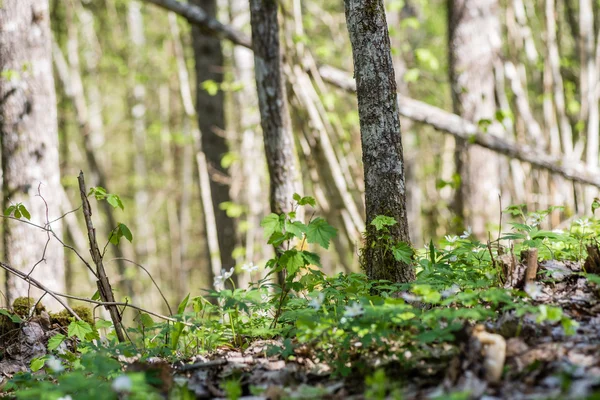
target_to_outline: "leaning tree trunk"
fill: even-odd
[[[228,268],[235,265],[233,257],[233,251],[236,245],[235,221],[227,215],[226,211],[219,206],[224,203],[231,202],[230,189],[230,177],[228,169],[222,165],[221,161],[223,157],[229,150],[225,135],[225,104],[224,93],[220,88],[214,93],[204,87],[204,82],[213,82],[220,86],[223,81],[224,69],[223,53],[221,47],[221,40],[205,33],[197,26],[192,26],[192,35],[195,59],[196,79],[197,116],[201,135],[201,144],[209,169],[211,194],[215,218],[217,226],[217,234],[222,267]],[[212,18],[216,18],[217,10],[217,0],[190,0],[191,4],[199,6]]]
[[[454,112],[464,118],[477,124],[481,121],[494,121],[496,108],[495,95],[494,61],[498,55],[500,44],[499,20],[497,14],[497,0],[449,0],[448,6],[449,52],[450,75]],[[456,193],[454,207],[464,226],[472,228],[474,234],[480,238],[486,237],[486,223],[498,223],[498,195],[500,191],[499,173],[500,158],[490,151],[468,145],[467,141],[457,140],[455,157],[457,172],[461,177],[461,183]]]
[[[252,35],[255,65],[255,72],[264,141],[265,152],[270,178],[270,199],[271,211],[275,213],[289,212],[293,194],[301,187],[298,178],[298,169],[285,88],[281,66],[282,62],[281,58],[277,12],[278,4],[276,0],[250,0]]]
[[[405,282],[414,280],[414,272],[410,265],[397,261],[390,252],[378,243],[375,227],[371,223],[378,214],[395,218],[397,224],[391,227],[391,235],[394,241],[410,243],[408,228],[403,155],[395,77],[383,0],[345,0],[346,19],[352,46],[358,102],[364,170],[367,230],[365,246],[363,250],[363,265],[369,278]]]
[[[48,0],[4,0],[0,8],[0,114],[0,144],[2,155],[3,187],[3,210],[16,203],[23,203],[31,213],[31,222],[43,226],[59,216],[60,188],[60,172],[59,167],[56,99],[52,69],[51,40]],[[45,247],[50,236],[45,232],[14,220],[4,219],[4,250],[3,261],[28,274],[33,270],[33,277],[44,282],[45,286],[58,291],[64,291],[64,249],[54,241]],[[28,295],[28,284],[8,274],[6,281],[6,293],[9,302],[18,296]],[[62,231],[60,220],[51,224],[52,229],[60,238]],[[43,198],[37,197],[39,187]]]

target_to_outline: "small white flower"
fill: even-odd
[[[221,270],[221,275],[224,281],[228,279],[233,275],[234,271],[234,267],[231,267],[229,271],[227,271],[224,269]]]
[[[555,229],[551,231],[554,233],[561,234],[564,234],[564,230],[560,229]]]
[[[251,263],[244,264],[241,268],[241,269],[250,273],[257,271],[259,267],[250,262]]]
[[[542,219],[542,216],[539,214],[537,213],[533,213],[527,218],[526,223],[527,225],[534,226],[538,226]]]
[[[446,298],[458,293],[461,291],[459,286],[455,284],[450,287],[451,288],[446,289],[441,292],[441,296],[444,298]]]
[[[534,300],[538,298],[542,293],[542,286],[538,284],[534,283],[527,283],[524,289],[527,294]]]
[[[452,255],[449,259],[450,262],[456,262],[458,259],[457,255]]]
[[[126,375],[121,375],[114,379],[114,380],[112,384],[112,387],[115,392],[119,393],[126,392],[130,392],[132,389],[133,384],[130,378]]]
[[[61,372],[65,369],[62,363],[58,358],[54,357],[50,357],[50,358],[46,360],[45,365],[54,372],[57,373]]]
[[[265,318],[269,316],[268,312],[265,310],[259,310],[255,312],[258,317],[262,317]]]
[[[467,230],[464,231],[462,235],[460,235],[461,240],[462,239],[466,239],[470,237],[472,233],[472,231],[471,227],[468,227]]]
[[[455,235],[451,236],[450,235],[446,235],[444,239],[450,243],[454,243],[459,240],[459,237]]]
[[[71,396],[70,395],[66,395],[66,396],[61,397],[56,400],[73,400]]]
[[[223,289],[224,285],[224,281],[222,276],[219,275],[214,278],[214,281],[213,285],[216,290],[220,290]]]
[[[321,307],[325,298],[325,296],[322,292],[320,293],[319,293],[317,297],[311,299],[309,303],[310,307],[316,310],[319,310]]]
[[[592,223],[586,218],[583,218],[576,220],[575,223],[581,226],[582,230],[583,229],[590,227],[591,227]]]
[[[353,318],[361,315],[365,312],[364,311],[363,307],[358,303],[356,302],[351,305],[345,307],[344,316],[344,317]]]
[[[415,302],[420,300],[420,297],[410,293],[404,292],[399,296],[407,302]]]

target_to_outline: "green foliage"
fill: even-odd
[[[499,287],[499,275],[487,246],[470,238],[470,231],[458,236],[448,234],[438,247],[432,241],[424,248],[415,250],[405,243],[394,243],[389,231],[397,222],[391,217],[378,216],[372,222],[382,249],[393,253],[395,258],[415,266],[417,273],[416,282],[401,284],[385,281],[370,281],[364,274],[342,274],[327,276],[320,272],[320,257],[304,247],[310,242],[326,249],[336,232],[323,218],[312,218],[307,222],[296,219],[298,207],[316,205],[313,198],[294,196],[293,211],[281,215],[269,214],[262,222],[268,243],[277,247],[276,255],[266,262],[267,277],[251,283],[248,288],[236,288],[232,276],[235,269],[222,270],[206,297],[188,295],[181,301],[173,318],[177,322],[157,322],[144,312],[136,315],[137,326],[127,329],[135,344],[117,344],[111,322],[99,320],[95,325],[85,321],[70,320],[66,334],[56,334],[48,340],[49,355],[31,361],[31,370],[39,372],[17,374],[7,386],[19,399],[40,398],[54,399],[67,394],[91,398],[118,398],[115,383],[118,377],[130,398],[152,398],[155,394],[143,374],[128,374],[123,379],[118,355],[129,356],[137,354],[143,359],[159,355],[168,359],[211,351],[221,347],[243,348],[254,339],[279,338],[282,344],[269,347],[265,354],[294,360],[299,345],[309,349],[315,357],[331,366],[335,375],[346,376],[354,372],[366,375],[365,392],[368,399],[401,398],[401,381],[388,382],[384,367],[373,372],[368,357],[377,351],[383,363],[393,360],[407,370],[432,353],[442,362],[448,362],[458,351],[453,343],[465,327],[495,319],[499,314],[511,312],[518,318],[534,317],[536,323],[561,327],[565,334],[573,334],[578,326],[559,307],[533,303],[526,293]],[[557,237],[571,245],[563,235],[579,241],[579,236],[596,229],[596,222],[577,223],[570,233],[550,235],[537,228],[541,217],[525,213],[521,207],[509,207],[506,211],[526,221],[513,223],[514,232],[504,235],[502,240],[515,240],[525,246],[537,245],[551,248]],[[242,395],[239,377],[233,376],[220,383],[228,398],[237,399]],[[99,330],[107,330],[107,345],[98,346]],[[279,285],[268,278],[277,272],[283,278]],[[587,274],[589,281],[600,283],[597,275]],[[536,215],[547,216],[550,209]],[[562,252],[568,256],[575,248]],[[90,384],[82,385],[80,380],[88,380]]]
[[[31,216],[29,212],[25,206],[21,203],[17,203],[17,204],[12,205],[5,209],[4,211],[4,215],[7,216],[12,216],[17,219],[21,219],[23,217],[28,220],[30,220]]]

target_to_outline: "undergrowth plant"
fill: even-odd
[[[236,269],[223,270],[215,279],[214,288],[203,295],[187,296],[182,300],[172,321],[158,322],[148,314],[139,311],[128,333],[133,342],[118,344],[109,322],[98,320],[93,325],[83,321],[71,321],[67,333],[54,335],[47,344],[48,355],[31,361],[31,372],[16,374],[7,387],[18,398],[56,399],[63,396],[84,394],[90,398],[116,398],[126,393],[132,398],[153,398],[155,392],[142,373],[126,373],[124,359],[132,357],[141,362],[156,356],[172,361],[225,348],[245,349],[254,339],[279,338],[279,344],[270,346],[265,353],[293,360],[300,347],[317,361],[327,365],[335,375],[347,376],[356,373],[367,375],[366,390],[376,399],[398,391],[399,386],[386,384],[384,368],[372,373],[374,365],[400,365],[403,370],[413,368],[434,355],[440,369],[457,353],[458,347],[454,345],[467,326],[494,321],[499,314],[510,312],[517,318],[533,317],[538,323],[561,324],[566,334],[573,333],[577,326],[557,306],[539,305],[524,291],[500,288],[499,272],[493,262],[498,250],[471,238],[470,231],[459,235],[447,235],[438,247],[431,240],[424,248],[414,249],[404,243],[393,243],[388,228],[397,222],[390,217],[378,216],[374,222],[382,250],[392,252],[396,258],[412,265],[416,272],[416,281],[405,284],[383,281],[371,281],[363,274],[354,273],[326,276],[321,270],[321,260],[317,252],[309,251],[309,245],[326,251],[337,231],[322,218],[311,216],[306,222],[297,219],[299,207],[317,207],[314,198],[294,195],[292,211],[280,215],[270,214],[261,222],[267,242],[276,248],[274,257],[266,262],[267,275],[245,288],[235,287],[232,277]],[[559,254],[567,258],[581,259],[581,243],[597,236],[598,224],[576,222],[571,230],[564,232],[540,230],[539,223],[552,209],[533,215],[525,213],[522,207],[510,207],[507,212],[524,220],[512,223],[513,231],[502,236],[500,241],[513,241],[518,248],[536,247],[544,250],[543,258]],[[232,379],[224,384],[224,389],[232,399],[240,395],[239,381]]]

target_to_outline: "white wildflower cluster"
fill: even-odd
[[[46,367],[47,367],[55,373],[63,372],[64,368],[64,367],[60,359],[52,356],[51,357],[47,359],[45,363]]]
[[[131,392],[133,385],[133,384],[130,377],[126,375],[121,375],[114,379],[114,380],[112,384],[112,388],[115,392],[120,393],[126,393]]]
[[[216,276],[214,279],[214,283],[213,285],[216,290],[220,290],[224,288],[224,283],[232,276],[234,271],[234,267],[231,267],[229,271],[225,270],[226,269],[221,269],[221,275]]]

